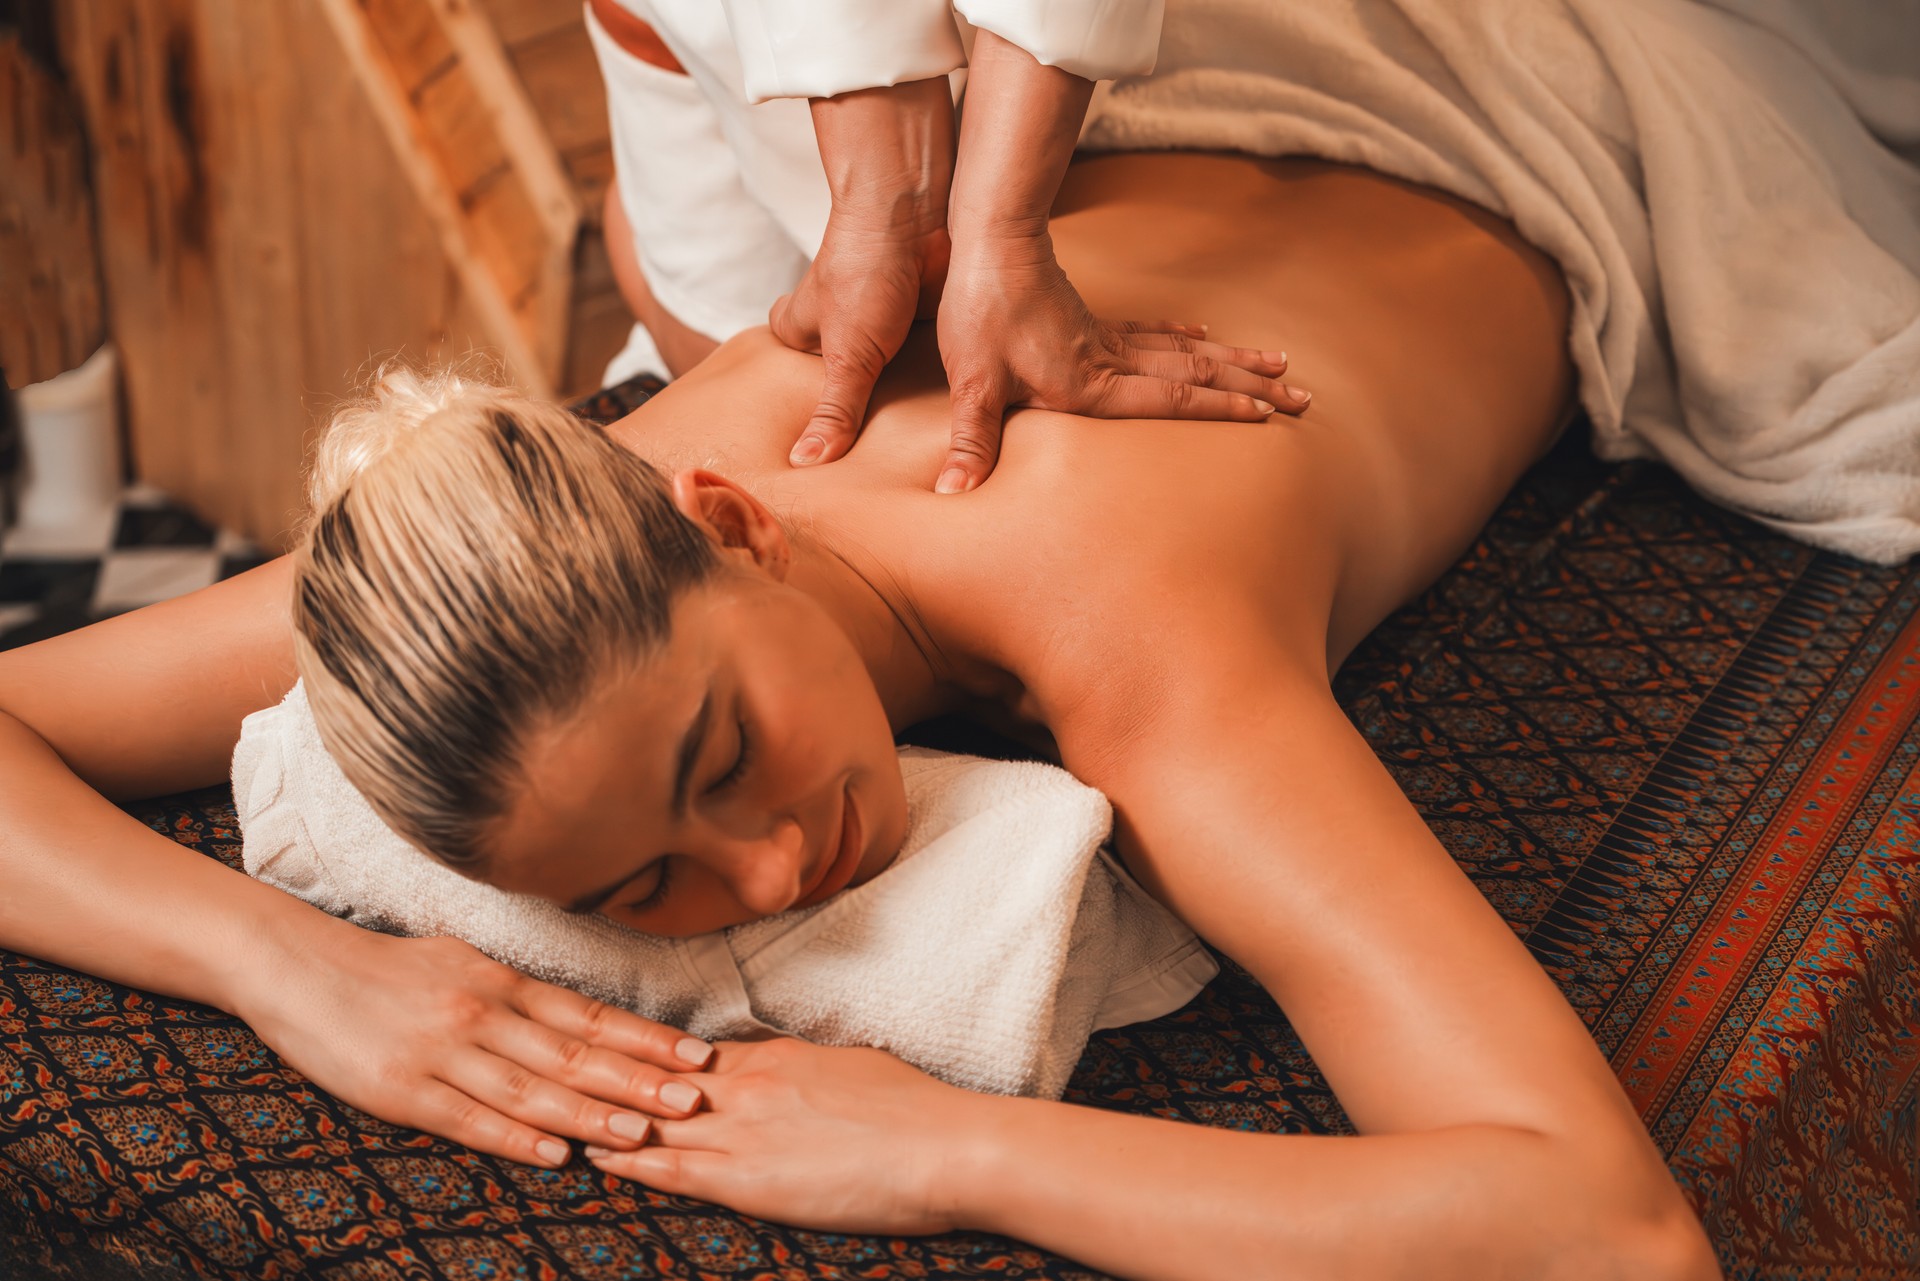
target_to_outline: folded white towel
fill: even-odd
[[[1437,187],[1508,218],[1566,271],[1575,304],[1570,346],[1603,457],[1659,456],[1707,496],[1814,544],[1889,563],[1920,552],[1920,166],[1920,0],[1169,0],[1158,68],[1152,78],[1117,81],[1082,140],[1088,149],[1212,148],[1325,157]]]
[[[991,761],[912,748],[899,752],[909,806],[908,836],[896,863],[879,876],[811,908],[688,939],[664,939],[471,881],[408,845],[378,818],[324,749],[301,684],[281,704],[246,717],[233,760],[233,786],[248,872],[328,911],[374,928],[412,935],[453,934],[515,968],[714,1040],[778,1030],[823,1043],[875,1045],[957,1085],[988,1092],[1057,1098],[1093,1030],[1158,1017],[1184,1005],[1216,974],[1218,965],[1193,933],[1141,889],[1104,850],[1112,814],[1104,797],[1051,765]]]

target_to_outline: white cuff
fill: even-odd
[[[957,0],[955,6],[971,25],[994,33],[1031,54],[1037,61],[1095,81],[1150,74],[1156,64],[1164,12],[1164,0]]]
[[[965,64],[965,54],[949,5],[940,0],[722,0],[744,72],[744,89],[751,104],[784,97],[828,97],[858,89],[887,86],[945,75]]]

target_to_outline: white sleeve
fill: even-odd
[[[965,53],[948,0],[722,0],[742,65],[747,97],[751,103],[789,97],[827,97],[857,89],[886,86],[945,75],[965,64]]]
[[[659,68],[619,48],[588,10],[586,21],[606,86],[617,184],[648,286],[662,307],[693,329],[721,342],[748,327],[765,323],[772,303],[795,285],[807,269],[808,257],[761,202],[751,196],[715,109],[693,77]]]
[[[955,6],[972,26],[992,32],[1029,53],[1038,61],[1093,81],[1150,74],[1157,60],[1164,12],[1164,0],[956,0]]]

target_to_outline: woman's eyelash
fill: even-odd
[[[644,898],[623,905],[624,910],[633,911],[644,911],[656,907],[664,900],[669,884],[671,872],[671,858],[662,858],[659,862],[659,871],[655,886]]]
[[[735,761],[727,773],[713,784],[711,790],[715,792],[723,791],[738,781],[745,772],[751,755],[749,740],[744,719],[737,721],[739,745],[738,754]]]

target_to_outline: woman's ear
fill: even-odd
[[[732,480],[706,469],[688,468],[676,472],[669,483],[674,506],[715,540],[724,556],[732,552],[739,560],[748,560],[780,581],[784,581],[791,561],[791,546],[780,520],[758,498]]]

